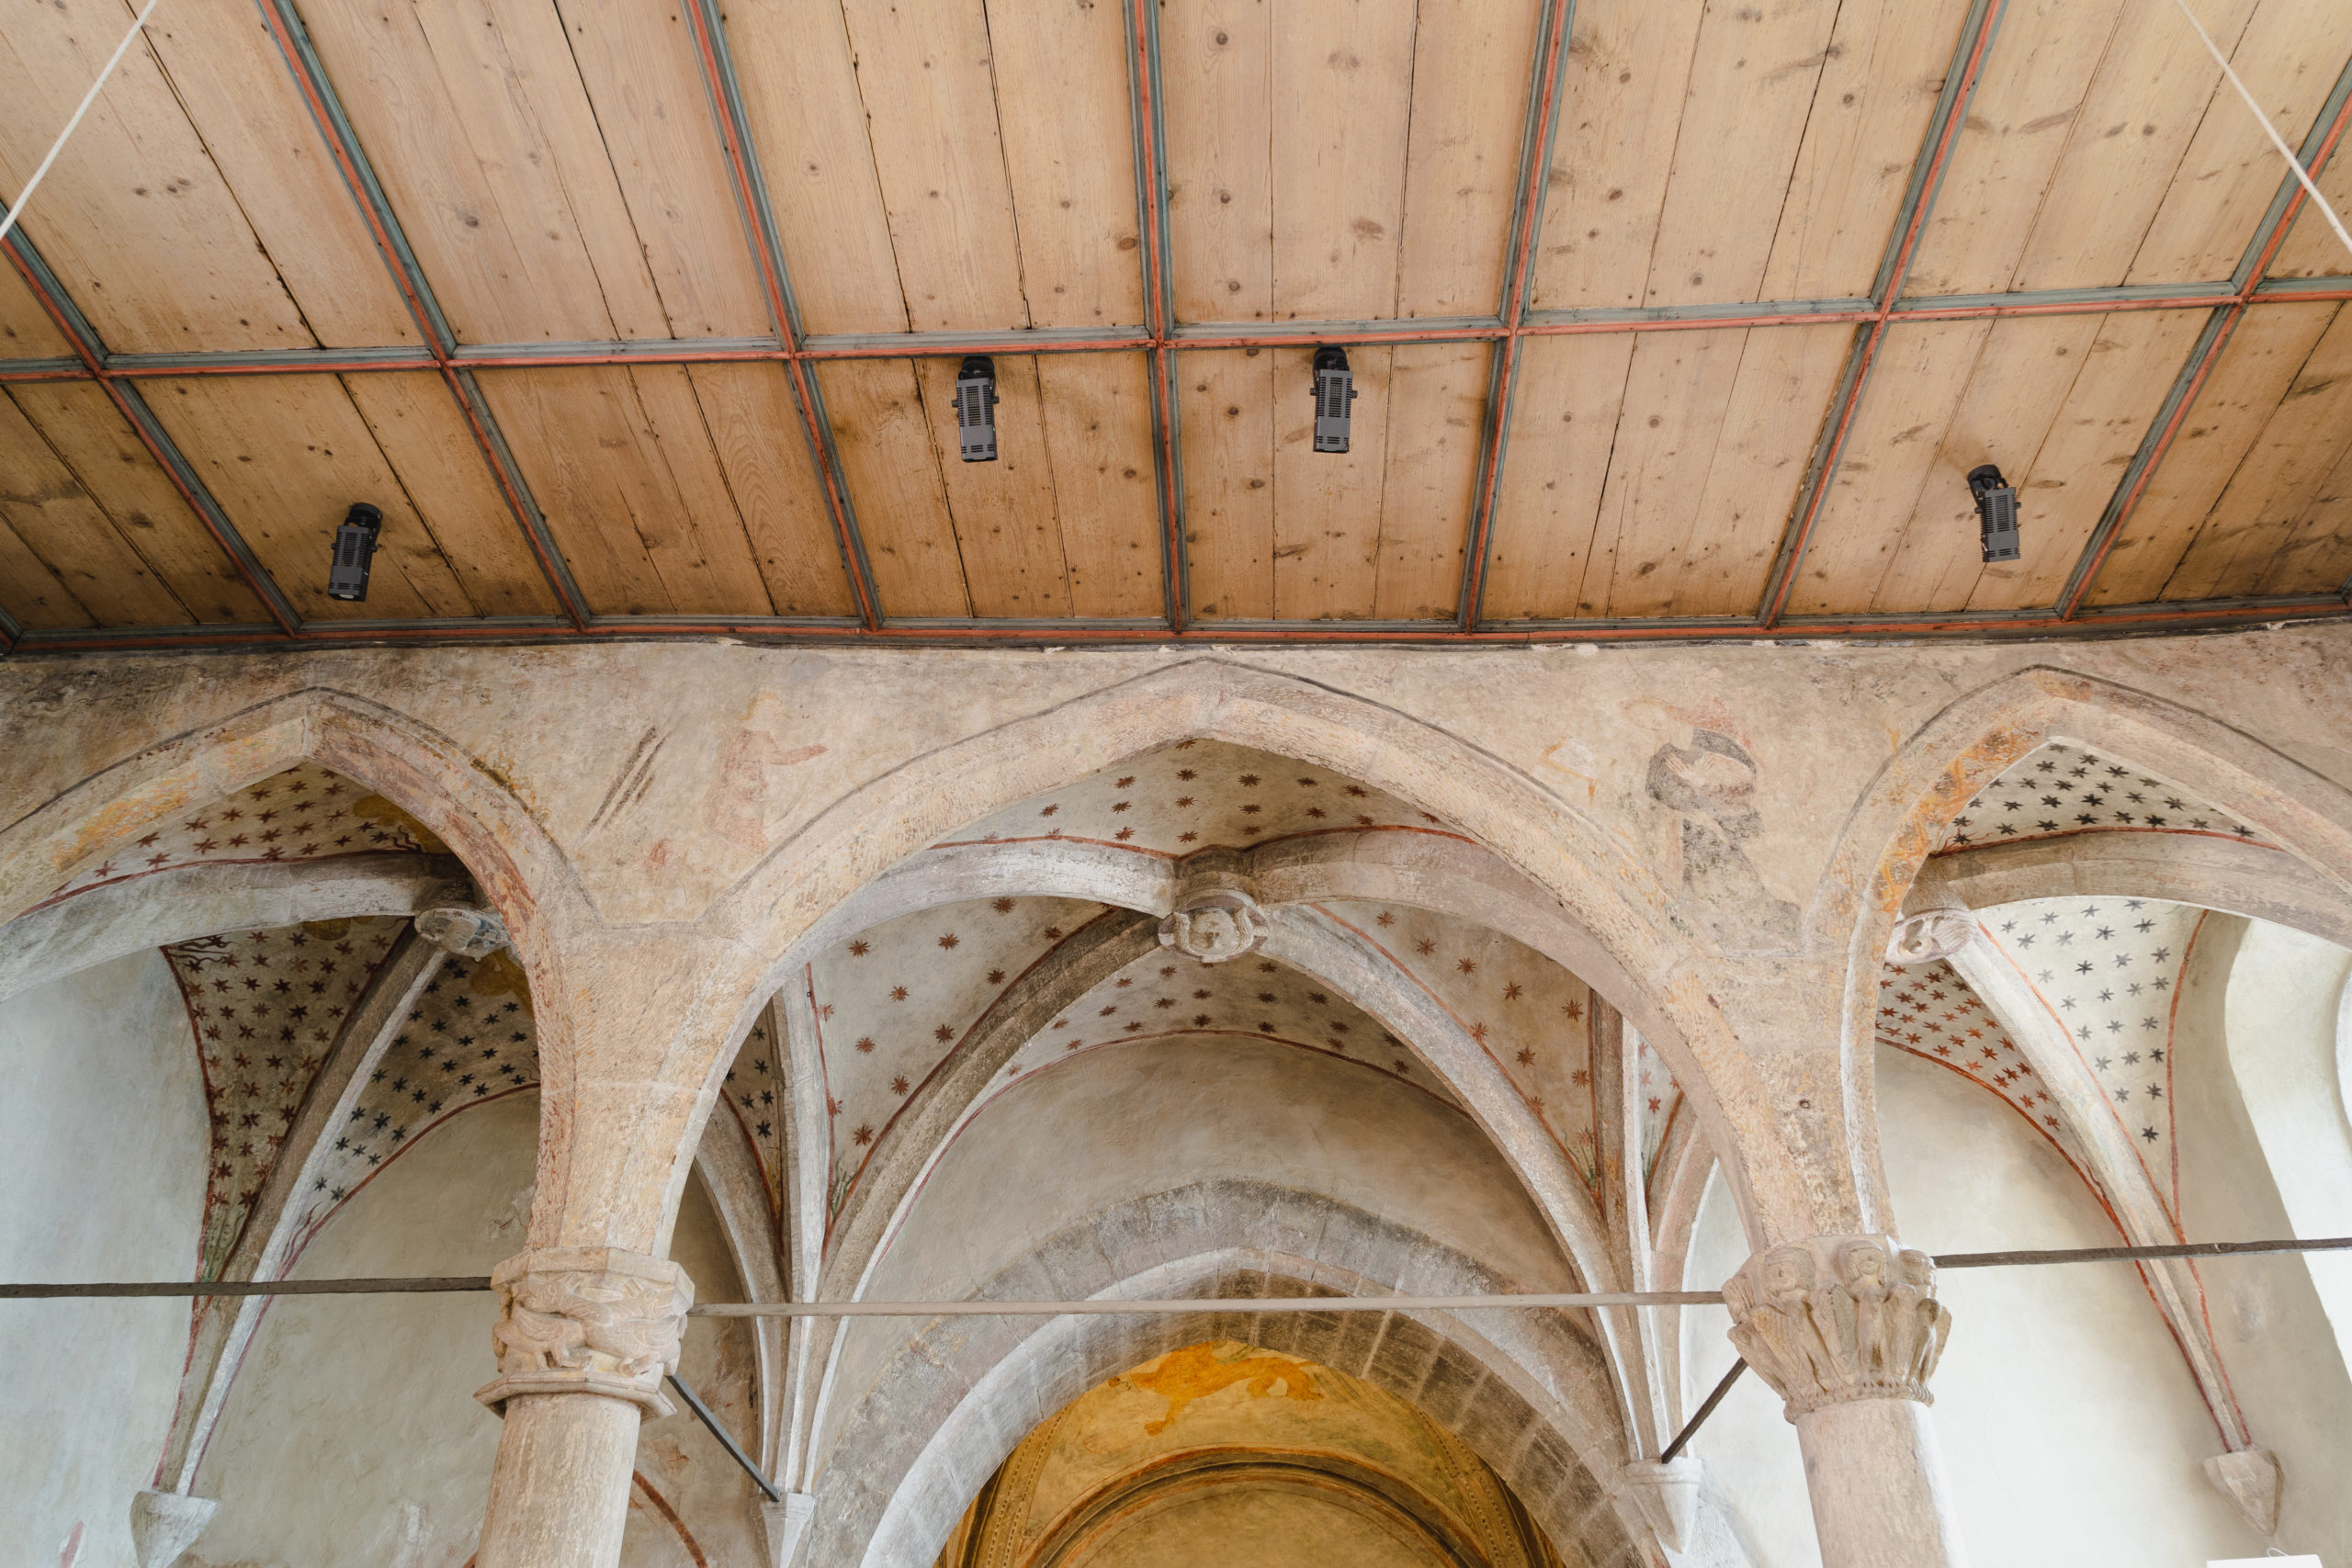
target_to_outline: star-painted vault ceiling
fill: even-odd
[[[2226,838],[2254,844],[2266,841],[2243,821],[2185,790],[2109,758],[2055,742],[2044,745],[2011,766],[1978,794],[1949,828],[1937,852],[1953,852],[1990,843],[2018,841],[2091,832],[2171,832]]]

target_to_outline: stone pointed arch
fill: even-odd
[[[1469,834],[1534,890],[1550,921],[1577,935],[1575,969],[1628,1015],[1666,1058],[1721,1146],[1747,1152],[1726,1168],[1738,1190],[1800,1186],[1771,1122],[1770,1097],[1707,990],[1703,974],[1713,950],[1677,912],[1642,852],[1594,823],[1521,771],[1461,737],[1387,705],[1301,678],[1216,659],[1194,659],[1080,696],[927,752],[839,800],[769,854],[715,907],[707,921],[741,967],[708,978],[706,998],[737,998],[736,1028],[707,1032],[739,1038],[754,1010],[784,983],[805,937],[855,892],[966,824],[1123,761],[1188,739],[1212,739],[1274,752],[1348,774],[1443,818]],[[1529,945],[1560,958],[1558,935],[1501,928]],[[725,1064],[717,1057],[698,1064],[706,1100]],[[1745,1161],[1765,1162],[1775,1169],[1752,1173]]]

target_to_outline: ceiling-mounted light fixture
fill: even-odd
[[[2020,554],[2017,490],[2006,481],[1996,465],[1985,464],[1971,470],[1966,477],[1980,519],[1980,537],[1983,561],[1988,563],[2019,559]]]
[[[336,532],[332,547],[330,574],[326,592],[329,597],[341,601],[364,602],[367,596],[371,564],[381,525],[382,514],[379,508],[368,502],[353,503]]]
[[[995,461],[999,454],[994,408],[998,400],[996,379],[991,358],[976,355],[964,358],[957,376],[956,401],[962,460],[967,463]]]
[[[1344,349],[1333,345],[1317,349],[1313,360],[1315,414],[1313,450],[1318,453],[1346,454],[1350,449],[1351,404],[1357,395]]]

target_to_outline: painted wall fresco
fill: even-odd
[[[2054,742],[2041,747],[2011,766],[1974,796],[1951,826],[1936,852],[1946,853],[1995,842],[2022,841],[2088,832],[2172,832],[2226,838],[2251,843],[2267,843],[2255,829],[2191,793],[2105,757]]]

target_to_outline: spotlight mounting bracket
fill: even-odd
[[[346,602],[364,602],[367,597],[371,564],[382,525],[382,511],[369,502],[352,503],[331,545],[330,572],[326,592],[330,598]]]
[[[1985,464],[1970,470],[1966,478],[1980,521],[1981,558],[1985,564],[2020,559],[2018,491],[2005,479],[1997,465]]]
[[[965,356],[959,367],[956,383],[956,402],[962,460],[967,463],[995,461],[998,456],[998,436],[994,410],[999,399],[992,360],[985,355]]]

